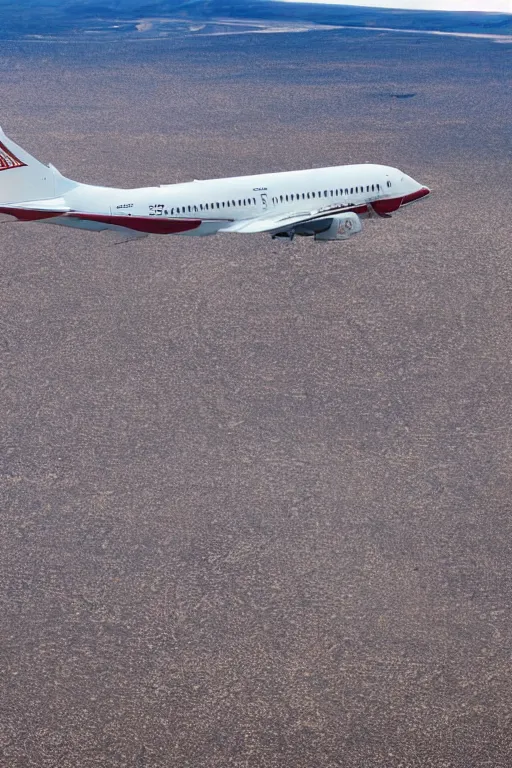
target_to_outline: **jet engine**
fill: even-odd
[[[352,212],[347,212],[335,216],[326,220],[327,227],[323,231],[315,233],[314,241],[324,241],[345,240],[354,235],[362,232],[362,224],[358,215]]]

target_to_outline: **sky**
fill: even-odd
[[[415,10],[472,11],[512,13],[512,0],[283,0],[287,2],[316,2],[324,4],[343,5],[352,5],[373,7]]]

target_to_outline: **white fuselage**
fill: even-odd
[[[381,165],[362,164],[201,181],[127,190],[78,184],[61,197],[72,210],[110,217],[143,217],[157,221],[170,220],[176,224],[176,234],[209,235],[228,229],[233,222],[261,217],[303,213],[306,217],[312,210],[318,211],[341,207],[352,208],[362,217],[368,214],[368,205],[388,200],[400,201],[424,187],[397,169]],[[96,228],[91,220],[70,219],[51,219],[52,223],[64,224],[90,229]],[[180,223],[186,225],[194,222],[194,228],[180,230]]]
[[[161,234],[211,235],[219,232],[248,234],[268,231],[273,237],[315,236],[319,240],[344,239],[361,231],[360,219],[368,216],[387,217],[396,210],[429,194],[429,190],[396,168],[371,164],[352,165],[228,178],[134,189],[121,189],[88,185],[65,178],[52,166],[44,165],[7,137],[0,129],[0,217],[14,217],[23,221],[36,221],[89,230],[114,230],[136,235]]]

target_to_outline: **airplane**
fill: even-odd
[[[33,221],[95,231],[113,230],[129,239],[155,234],[204,236],[225,233],[249,234],[262,233],[291,241],[296,236],[311,236],[316,241],[346,240],[362,231],[362,220],[369,218],[389,218],[392,213],[429,195],[431,190],[397,169],[383,165],[361,164],[181,183],[134,189],[120,189],[79,183],[62,176],[54,166],[41,163],[7,137],[0,127],[0,219],[10,221]]]

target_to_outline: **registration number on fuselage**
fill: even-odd
[[[166,208],[164,204],[156,204],[154,205],[149,205],[149,215],[152,216],[159,216],[168,215],[168,211],[164,209]]]

